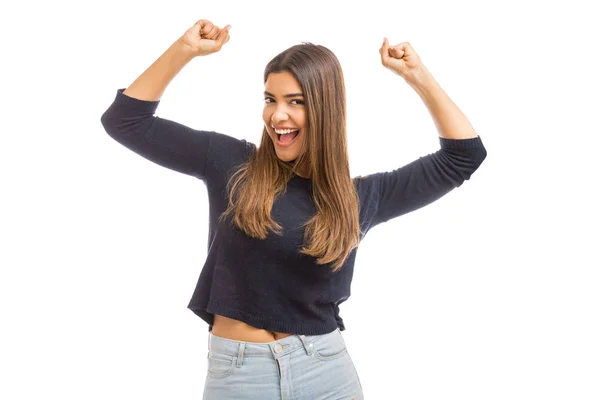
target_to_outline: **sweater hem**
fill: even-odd
[[[207,313],[220,315],[247,323],[247,324],[257,328],[276,332],[309,335],[320,335],[330,333],[339,327],[336,320],[324,322],[292,322],[276,320],[265,316],[259,316],[248,313],[244,311],[232,308],[210,300],[205,308],[188,306],[192,311],[210,324],[209,319],[214,321],[214,318],[208,318]]]
[[[115,103],[123,105],[142,111],[153,113],[155,112],[160,102],[160,100],[155,101],[143,100],[131,97],[123,93],[127,88],[119,88],[117,92],[115,99]]]
[[[472,138],[462,139],[449,139],[439,136],[440,144],[442,148],[451,149],[471,149],[483,147],[483,144],[480,136]]]

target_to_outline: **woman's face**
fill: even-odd
[[[298,157],[303,144],[305,133],[306,112],[303,94],[299,83],[291,73],[286,72],[270,73],[265,84],[265,100],[263,114],[263,118],[266,128],[273,143],[278,157],[283,161],[289,162],[293,161]],[[293,132],[286,134],[278,134],[275,130],[280,131],[296,130],[297,132]]]

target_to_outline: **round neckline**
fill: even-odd
[[[295,177],[298,178],[304,181],[311,181],[311,179],[309,178],[305,178],[295,173],[292,173],[294,178]]]

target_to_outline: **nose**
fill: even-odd
[[[286,113],[284,109],[277,107],[275,111],[271,117],[271,121],[275,124],[278,124],[279,122],[288,120],[289,118],[288,114]]]

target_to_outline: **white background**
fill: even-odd
[[[0,277],[0,399],[200,399],[206,373],[207,325],[186,308],[206,257],[208,208],[206,187],[197,179],[157,166],[118,144],[104,132],[99,118],[121,87],[126,87],[197,20],[205,17],[221,27],[232,23],[231,40],[220,53],[192,61],[168,87],[156,114],[199,129],[214,130],[257,143],[262,130],[263,68],[272,57],[294,44],[308,41],[331,48],[342,64],[347,86],[349,151],[352,176],[394,169],[439,148],[438,134],[428,111],[416,93],[398,76],[381,66],[378,50],[385,35],[393,45],[408,40],[439,83],[471,121],[489,154],[469,181],[434,203],[371,230],[358,250],[351,298],[340,307],[347,329],[343,334],[361,379],[366,399],[600,399],[600,262],[598,254],[598,102],[600,65],[596,50],[600,30],[588,2],[506,1],[500,3],[467,1],[324,2],[124,1],[94,2],[31,2],[1,13],[2,71],[0,170],[2,175]]]

